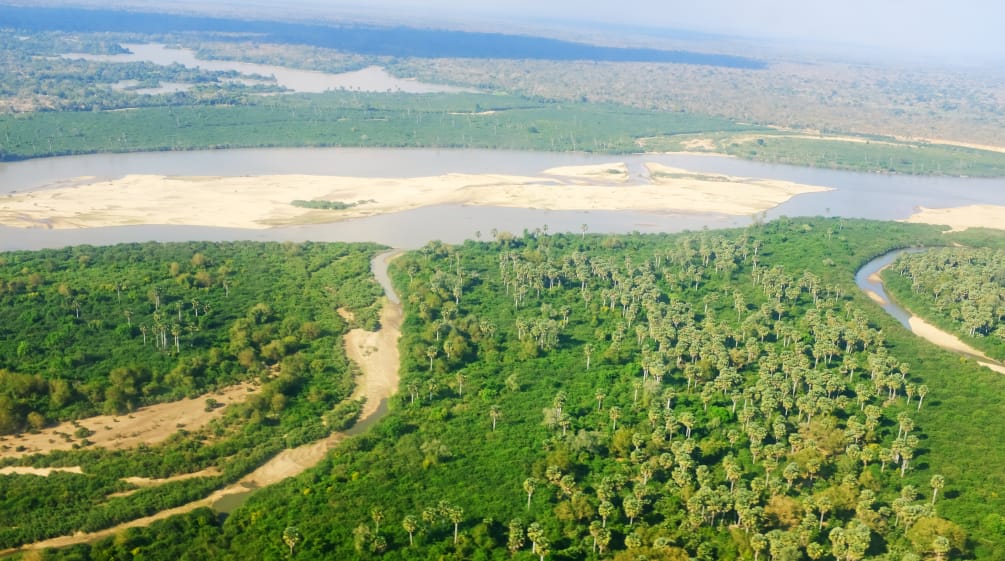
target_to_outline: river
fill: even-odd
[[[377,65],[345,73],[329,73],[296,69],[288,67],[223,60],[206,60],[197,58],[193,49],[174,48],[161,44],[122,44],[130,53],[111,55],[97,55],[77,53],[65,54],[63,58],[115,63],[138,62],[149,62],[165,66],[175,64],[208,71],[238,72],[246,77],[234,80],[253,84],[257,80],[246,78],[254,76],[274,79],[276,83],[292,92],[319,93],[331,90],[345,90],[369,92],[436,93],[469,92],[475,90],[444,85],[426,83],[394,77]],[[190,88],[192,84],[175,84],[174,88],[166,91],[181,91]],[[139,93],[166,93],[161,88],[136,92]]]
[[[894,220],[908,217],[920,206],[938,208],[974,204],[1005,204],[1005,191],[1002,179],[898,176],[766,164],[727,157],[683,154],[621,155],[456,149],[303,148],[258,149],[89,155],[0,163],[0,194],[65,185],[86,177],[112,179],[131,174],[155,174],[173,176],[228,176],[282,174],[338,175],[364,177],[414,177],[452,173],[537,174],[551,167],[626,162],[633,182],[645,182],[647,161],[701,172],[784,180],[829,187],[832,191],[800,195],[766,213],[769,219],[781,216],[834,216]],[[433,206],[392,214],[326,224],[255,230],[153,225],[75,230],[20,229],[0,227],[0,250],[36,249],[77,244],[100,245],[131,241],[240,240],[303,241],[371,241],[406,249],[417,248],[432,240],[456,243],[497,230],[518,233],[547,225],[550,232],[580,232],[584,223],[591,233],[664,232],[745,226],[749,217],[683,212],[556,211],[491,207]]]
[[[926,251],[924,248],[906,248],[889,252],[870,261],[857,272],[855,278],[856,283],[861,290],[903,326],[916,335],[944,349],[977,361],[978,363],[999,373],[1005,373],[1005,365],[990,358],[980,351],[966,344],[956,336],[938,328],[920,318],[901,306],[886,292],[880,273],[892,264],[901,255]]]

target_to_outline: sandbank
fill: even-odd
[[[961,231],[970,228],[982,228],[1005,229],[1005,206],[984,204],[957,207],[941,208],[933,208],[919,207],[919,211],[903,221],[905,222],[944,225],[950,226],[951,231]]]
[[[242,402],[258,387],[250,383],[242,383],[195,398],[143,407],[128,415],[105,415],[87,418],[74,423],[67,422],[34,433],[6,436],[0,439],[0,446],[4,447],[2,453],[3,458],[20,457],[33,454],[46,454],[56,450],[70,450],[82,440],[74,435],[80,426],[94,432],[86,437],[92,446],[113,449],[131,448],[143,444],[153,445],[162,442],[180,429],[197,431],[214,419],[223,415],[224,407],[213,408],[207,411],[206,398],[212,398],[224,405]]]
[[[620,183],[627,182],[629,178],[627,165],[621,161],[608,164],[587,165],[579,166],[563,166],[551,168],[543,171],[544,174],[558,176],[576,181],[585,182],[596,181],[604,183],[616,182]]]
[[[299,175],[277,175],[234,177],[176,177],[157,175],[130,175],[109,181],[96,181],[86,178],[47,186],[42,189],[0,197],[0,226],[63,229],[147,224],[209,226],[259,229],[285,225],[329,222],[403,211],[431,205],[473,205],[550,210],[620,210],[650,212],[688,212],[751,215],[774,207],[799,194],[823,191],[828,188],[782,181],[696,173],[649,163],[651,181],[627,183],[627,168],[622,162],[602,165],[553,168],[535,176],[487,174],[454,174],[408,178],[375,178]],[[291,205],[294,200],[340,201],[354,206],[340,210],[312,210]]]
[[[984,353],[968,345],[957,337],[940,329],[917,316],[911,316],[909,319],[909,325],[912,332],[921,337],[940,346],[960,353],[982,358],[987,361],[992,361]]]

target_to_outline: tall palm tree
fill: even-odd
[[[930,485],[933,490],[932,499],[932,503],[934,506],[938,492],[944,487],[945,481],[942,475],[937,474],[933,475],[930,481]]]
[[[412,546],[413,544],[413,538],[414,532],[419,528],[419,522],[418,518],[411,514],[405,516],[402,522],[403,529],[409,534],[409,545]]]

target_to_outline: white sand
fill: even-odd
[[[950,227],[952,231],[960,231],[976,227],[999,229],[1005,229],[1005,206],[991,205],[984,204],[945,208],[933,208],[919,207],[919,211],[908,218],[904,222],[946,225]]]
[[[260,229],[285,224],[327,222],[402,211],[430,205],[457,204],[559,210],[612,210],[701,212],[748,215],[772,208],[798,194],[822,191],[827,188],[780,181],[701,174],[650,164],[653,174],[672,173],[674,177],[658,177],[654,182],[638,184],[616,184],[628,176],[624,163],[553,168],[537,176],[478,174],[457,174],[399,179],[295,175],[240,177],[171,177],[155,175],[130,175],[116,180],[95,182],[85,178],[39,190],[0,197],[0,224],[13,227],[77,228],[149,224],[194,225]],[[295,199],[339,201],[359,204],[343,211],[318,211],[291,206]]]

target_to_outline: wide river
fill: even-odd
[[[645,181],[645,162],[655,162],[695,171],[784,180],[830,187],[832,191],[797,196],[768,213],[768,219],[779,216],[837,216],[882,219],[904,219],[920,207],[945,207],[978,204],[1005,204],[1005,181],[998,179],[896,176],[764,164],[726,157],[695,155],[616,155],[477,150],[336,148],[316,149],[304,148],[105,154],[42,159],[0,164],[0,195],[69,183],[80,177],[117,178],[129,174],[156,174],[178,176],[236,176],[270,174],[305,174],[371,177],[410,177],[456,173],[537,174],[550,167],[627,162],[633,181]],[[254,230],[158,225],[70,230],[23,229],[0,227],[0,250],[35,249],[78,244],[108,244],[133,241],[231,240],[322,241],[372,241],[400,248],[417,248],[432,240],[456,242],[474,238],[479,231],[485,239],[493,229],[517,233],[547,226],[550,232],[579,232],[585,223],[590,233],[666,232],[747,225],[749,218],[714,214],[669,212],[563,211],[465,206],[435,206],[392,214],[320,225]]]

